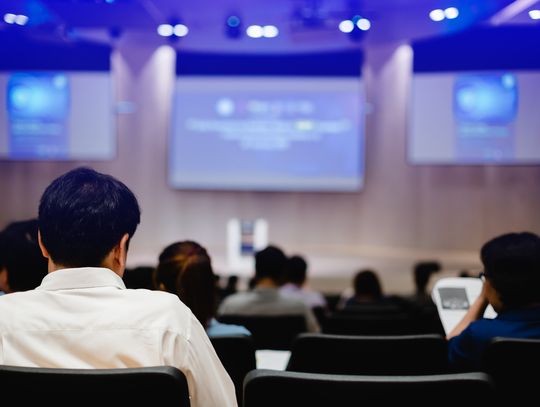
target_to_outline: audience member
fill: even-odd
[[[215,318],[218,296],[215,276],[211,264],[211,260],[205,248],[193,241],[180,241],[167,246],[159,256],[159,263],[156,269],[156,280],[161,289],[177,294],[182,301],[189,307],[211,337],[229,335],[250,335],[249,331],[243,326],[219,323]],[[174,282],[174,290],[168,291]]]
[[[256,279],[255,287],[250,291],[237,293],[226,298],[221,304],[218,311],[218,315],[304,315],[306,319],[306,323],[308,331],[313,332],[319,332],[320,328],[316,318],[310,307],[300,300],[286,297],[279,292],[279,287],[282,280],[287,260],[285,255],[282,250],[274,246],[269,246],[255,254],[255,275]]]
[[[169,365],[177,367],[186,374],[192,406],[236,406],[234,385],[217,356],[203,328],[190,310],[174,295],[158,291],[126,289],[122,279],[125,268],[129,243],[140,221],[140,210],[135,196],[124,184],[112,177],[86,168],[78,168],[59,177],[46,188],[39,205],[39,242],[44,256],[48,258],[48,274],[37,289],[1,296],[0,304],[0,364],[65,368],[112,368]]]
[[[414,294],[408,298],[415,306],[434,306],[430,293],[427,287],[433,274],[441,270],[441,266],[439,262],[435,261],[422,261],[415,264],[413,271],[415,290]]]
[[[219,289],[219,298],[220,302],[225,298],[230,295],[234,294],[238,292],[238,283],[239,279],[237,275],[230,275],[227,279],[227,281],[225,287]]]
[[[280,287],[280,292],[287,297],[300,299],[313,308],[326,308],[326,302],[324,296],[318,292],[310,289],[307,285],[307,263],[303,257],[298,255],[290,257],[287,262],[285,277],[286,283]]]
[[[345,309],[368,305],[381,305],[388,304],[387,300],[383,293],[382,287],[379,279],[375,271],[368,269],[364,269],[356,273],[353,281],[354,295],[345,301],[344,307]]]
[[[455,328],[448,334],[449,344],[449,361],[452,367],[463,370],[480,369],[484,350],[494,337],[540,338],[540,237],[530,232],[503,234],[485,243],[481,249],[480,255],[484,270],[481,274],[484,281],[481,293]],[[489,303],[499,315],[493,319],[483,318],[484,312]]]
[[[0,291],[7,293],[30,290],[39,286],[42,280],[47,274],[48,263],[46,258],[42,254],[38,242],[38,222],[36,218],[31,220],[19,221],[9,224],[0,234]]]
[[[147,289],[151,290],[156,289],[154,283],[154,275],[155,271],[154,267],[148,266],[140,266],[128,269],[126,268],[123,278],[124,283],[126,286],[126,288],[135,289]]]

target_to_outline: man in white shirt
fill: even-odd
[[[216,354],[203,328],[191,312],[175,295],[159,291],[126,289],[122,280],[129,242],[140,220],[140,210],[135,196],[125,185],[112,177],[86,168],[77,168],[54,180],[45,191],[39,205],[39,241],[44,256],[48,258],[48,274],[37,289],[0,296],[0,364],[19,366],[35,366],[59,368],[113,368],[169,365],[179,368],[187,377],[192,406],[237,406],[234,386]]]
[[[282,250],[275,246],[269,246],[255,254],[255,269],[256,285],[254,289],[250,291],[233,294],[225,298],[218,309],[218,314],[223,316],[230,315],[300,315],[305,317],[307,330],[311,332],[320,332],[320,327],[315,315],[310,307],[300,299],[286,297],[280,293],[279,286],[282,279],[287,259]]]

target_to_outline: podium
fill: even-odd
[[[245,274],[254,272],[254,253],[263,249],[268,245],[268,222],[264,219],[245,219],[233,218],[228,221],[227,228],[227,257],[228,269],[234,273],[243,273]]]

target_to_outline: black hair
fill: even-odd
[[[359,271],[355,276],[353,283],[356,296],[368,296],[374,299],[381,299],[383,296],[382,287],[378,277],[376,273],[372,270],[367,269]]]
[[[441,266],[439,262],[435,261],[421,261],[416,263],[414,267],[414,279],[417,292],[421,292],[424,293],[432,274],[441,270]]]
[[[281,283],[285,269],[287,258],[282,250],[275,246],[270,245],[255,254],[255,276],[257,279],[268,278],[279,284]]]
[[[485,275],[499,295],[504,307],[509,308],[515,308],[540,303],[540,236],[529,232],[510,233],[499,236],[485,243],[481,249],[480,255],[484,268]]]
[[[286,273],[287,281],[297,285],[301,285],[305,282],[307,275],[307,263],[302,256],[298,255],[294,255],[289,258],[287,262],[287,269]]]
[[[46,189],[41,198],[39,206],[39,226],[42,242],[54,263],[69,267],[100,266],[107,255],[120,241],[124,234],[128,234],[132,238],[140,221],[140,209],[136,198],[126,185],[109,175],[99,173],[92,169],[81,167],[68,172],[54,180]]]
[[[42,279],[47,275],[48,265],[47,259],[42,254],[38,242],[38,223],[36,218],[31,220],[19,221],[10,223],[0,234],[0,250],[2,261],[0,265],[6,268],[9,287],[12,292],[30,290],[35,288],[40,285]]]

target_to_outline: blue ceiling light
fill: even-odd
[[[242,27],[241,18],[236,15],[231,15],[227,17],[225,27],[225,34],[228,38],[237,39],[241,37],[243,32]]]

